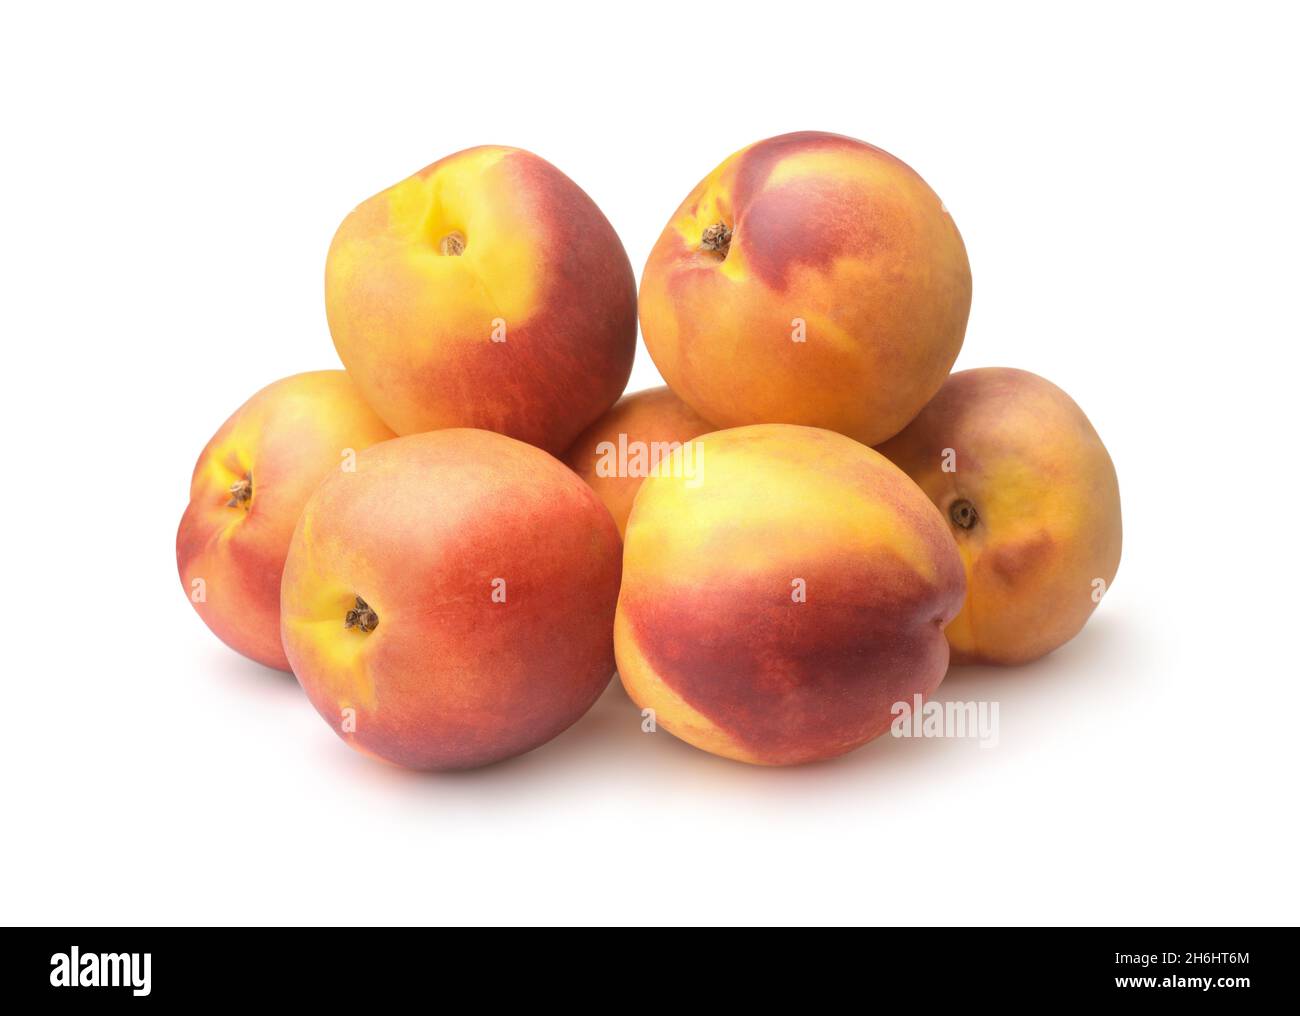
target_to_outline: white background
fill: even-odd
[[[641,5],[359,4],[353,9],[224,4],[198,14],[170,6],[6,6],[0,33],[5,478],[1,919],[14,923],[439,922],[1296,923],[1297,766],[1295,365],[1298,262],[1294,28],[1280,5],[910,5],[663,3]],[[477,143],[507,143],[539,152],[586,188],[619,230],[637,272],[677,202],[722,158],[751,140],[802,128],[866,138],[910,162],[940,194],[966,237],[976,287],[961,367],[1013,364],[1057,381],[1088,411],[1116,461],[1124,500],[1125,552],[1116,583],[1082,635],[1050,658],[1021,669],[953,671],[939,696],[1001,702],[1001,744],[882,739],[836,763],[775,772],[726,762],[639,727],[639,715],[616,685],[578,726],[536,753],[475,773],[437,776],[399,772],[348,752],[310,708],[294,681],[225,650],[195,617],[176,578],[173,542],[195,456],[222,420],[258,387],[289,373],[338,365],[323,315],[323,258],[335,225],[357,202],[439,157]],[[631,388],[660,383],[642,349]]]

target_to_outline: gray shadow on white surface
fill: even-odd
[[[617,676],[586,716],[553,741],[519,757],[479,769],[444,773],[417,773],[386,765],[350,751],[323,727],[311,749],[333,778],[354,781],[415,798],[449,802],[473,799],[476,805],[507,806],[525,800],[583,797],[585,791],[611,792],[611,786],[643,794],[647,787],[674,795],[720,792],[742,801],[749,796],[817,800],[822,790],[888,793],[925,781],[949,779],[969,769],[996,763],[1001,753],[1032,754],[1068,725],[1067,712],[1079,701],[1109,700],[1108,709],[1124,696],[1125,682],[1141,673],[1139,636],[1120,615],[1100,614],[1073,641],[1043,659],[1018,667],[952,667],[934,700],[988,700],[1000,703],[999,746],[984,749],[973,739],[899,739],[886,734],[842,758],[795,767],[758,767],[719,758],[694,748],[664,730],[643,733],[640,711],[624,692]],[[276,683],[278,674],[261,669],[248,678]],[[291,676],[283,674],[297,696]]]
[[[299,698],[306,701],[296,677],[290,672],[269,667],[243,656],[218,641],[207,639],[208,644],[203,661],[196,669],[223,685],[228,690],[236,694],[256,697]]]
[[[934,697],[941,701],[998,701],[1002,711],[1003,738],[1026,738],[1034,742],[1054,736],[1054,730],[1068,728],[1069,709],[1118,708],[1143,674],[1151,672],[1146,643],[1130,618],[1116,611],[1095,615],[1079,635],[1047,656],[1023,665],[1006,667],[979,665],[953,667]],[[1019,718],[1034,719],[1033,730],[1007,728],[1007,721]]]

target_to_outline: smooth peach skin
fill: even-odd
[[[871,445],[903,428],[937,391],[961,349],[971,300],[971,274],[961,235],[936,194],[906,164],[869,144],[833,134],[803,131],[758,142],[730,156],[692,191],[664,229],[645,266],[640,291],[640,318],[645,345],[671,388],[701,415],[721,428],[772,421],[830,428]],[[733,229],[727,256],[700,249],[705,230],[720,222]],[[803,322],[804,341],[795,341],[797,319]]]
[[[960,549],[968,580],[967,605],[946,631],[955,663],[1019,664],[1033,660],[1062,645],[1079,632],[1115,576],[1121,556],[1122,529],[1118,482],[1110,456],[1087,417],[1064,391],[1035,374],[1008,368],[985,368],[954,373],[935,398],[904,431],[878,449],[915,479],[944,515]],[[977,517],[968,529],[953,520],[953,504],[969,500]],[[951,449],[955,471],[944,471],[945,449]]]
[[[476,427],[498,431],[561,455],[579,433],[613,404],[626,385],[636,347],[635,279],[620,240],[593,201],[558,169],[530,152],[489,145],[450,155],[364,202],[344,220],[333,239],[326,265],[326,311],[336,350],[372,407],[400,435],[450,427]],[[442,253],[449,235],[464,240],[461,254]]]
[[[333,370],[296,374],[271,384],[254,395],[227,420],[206,445],[193,470],[189,501],[176,536],[177,563],[182,585],[201,618],[222,641],[245,656],[273,668],[290,669],[280,639],[280,581],[292,533],[308,497],[324,477],[345,467],[347,450],[355,452],[395,436],[363,401],[345,371]],[[232,507],[231,485],[251,476],[251,498]]]
[[[282,586],[283,642],[294,672],[319,713],[346,742],[364,753],[413,769],[451,769],[478,766],[523,753],[553,738],[582,716],[607,686],[614,669],[610,634],[620,577],[620,542],[613,521],[592,490],[558,460],[529,445],[484,430],[450,429],[386,441],[358,457],[356,473],[335,475],[319,487],[304,511],[292,543]],[[372,631],[344,627],[358,596],[378,615]]]
[[[889,729],[893,704],[931,693],[945,675],[949,651],[941,629],[960,610],[965,578],[952,536],[922,492],[900,471],[870,448],[826,430],[777,424],[716,431],[693,442],[702,483],[687,479],[678,453],[643,483],[635,500],[624,541],[624,576],[615,623],[616,656],[623,685],[637,705],[655,710],[655,723],[701,749],[735,760],[768,765],[803,763],[844,754]],[[803,580],[807,602],[796,602],[796,580]]]
[[[642,482],[656,463],[673,451],[674,447],[715,428],[692,410],[665,386],[626,395],[579,437],[564,456],[564,461],[590,485],[611,513],[622,537],[633,501]]]

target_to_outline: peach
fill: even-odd
[[[208,627],[232,649],[271,668],[290,669],[280,639],[280,580],[293,531],[307,498],[326,475],[348,467],[357,451],[395,436],[364,402],[343,370],[329,370],[289,376],[264,388],[242,405],[209,440],[193,470],[189,502],[176,535],[176,554],[181,581],[193,605]]]
[[[613,516],[621,536],[624,532],[633,501],[642,481],[658,463],[685,442],[715,428],[693,411],[668,388],[662,386],[625,396],[580,436],[564,456],[564,461],[592,487]]]
[[[698,748],[735,760],[770,765],[810,762],[846,753],[889,729],[894,704],[931,693],[945,675],[949,651],[941,629],[960,609],[965,584],[960,559],[943,520],[918,488],[883,456],[844,436],[825,430],[776,423],[708,433],[668,459],[640,487],[628,522],[624,547],[624,577],[615,622],[615,651],[621,679],[632,700],[653,713],[655,723]],[[689,453],[696,467],[688,471],[682,463]]]
[[[454,769],[483,765],[528,751],[558,735],[584,714],[606,687],[614,670],[611,633],[621,569],[620,542],[613,521],[592,490],[553,456],[521,442],[482,430],[449,429],[394,439],[359,455],[355,473],[335,475],[321,485],[305,508],[290,549],[282,586],[282,637],[292,668],[317,711],[346,742],[364,753],[413,769]]]
[[[646,264],[640,291],[640,318],[645,344],[668,384],[692,409],[721,428],[775,421],[829,428],[871,445],[900,431],[938,390],[962,346],[971,298],[970,270],[961,235],[936,193],[906,164],[867,143],[827,133],[801,132],[757,142],[727,158],[690,193],[664,229]]]
[[[362,203],[341,224],[330,247],[326,269],[326,311],[336,350],[369,403],[399,435],[451,427],[474,427],[498,431],[559,454],[620,396],[630,373],[636,342],[635,281],[627,256],[613,228],[591,199],[559,170],[529,151],[489,145],[450,155]]]
[[[1030,661],[1059,647],[1079,632],[1115,576],[1121,555],[1121,510],[1116,472],[1106,449],[1085,414],[1064,391],[1035,374],[1009,368],[983,368],[953,374],[934,399],[904,431],[878,449],[917,481],[948,521],[962,556],[968,580],[967,605],[946,631],[955,662],[1014,664]]]

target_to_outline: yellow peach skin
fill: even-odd
[[[960,233],[936,194],[904,163],[870,144],[831,134],[804,131],[757,142],[729,157],[692,191],[664,229],[646,264],[640,291],[640,320],[646,346],[671,389],[701,415],[721,428],[772,421],[830,428],[870,445],[886,439],[906,425],[942,384],[962,345],[971,299],[970,269]]]
[[[326,265],[326,309],[331,332],[342,361],[378,414],[400,435],[450,427],[477,427],[504,433],[559,454],[619,397],[629,376],[636,340],[635,279],[617,234],[591,199],[563,173],[536,155],[515,148],[485,146],[450,155],[364,202],[344,220],[333,239]]]
[[[657,725],[708,752],[748,763],[782,765],[825,759],[848,752],[890,728],[893,704],[931,693],[945,675],[949,653],[942,629],[959,611],[965,586],[961,562],[943,520],[915,485],[881,455],[841,434],[777,423],[707,433],[645,480],[636,497],[625,534],[623,580],[615,622],[615,647],[620,676],[632,700],[654,711]],[[697,466],[691,479],[679,461],[689,453]]]
[[[948,521],[963,558],[968,580],[967,605],[946,631],[955,663],[1017,664],[1033,660],[1059,647],[1079,632],[1115,576],[1121,555],[1122,529],[1118,482],[1110,456],[1087,417],[1067,394],[1047,380],[1026,371],[1004,368],[983,368],[953,374],[932,401],[904,431],[878,449],[917,481]]]
[[[303,373],[277,381],[255,394],[225,422],[205,447],[193,471],[189,501],[176,537],[177,564],[182,584],[199,616],[229,647],[269,667],[290,669],[281,645],[279,608],[281,575],[295,524],[310,494],[327,475],[347,467],[357,451],[395,436],[364,402],[343,370]]]
[[[620,576],[620,542],[613,521],[592,490],[559,461],[535,447],[485,430],[449,429],[386,441],[358,457],[356,473],[332,476],[312,495],[294,536],[282,584],[283,642],[294,672],[321,716],[347,743],[365,754],[413,769],[452,769],[479,766],[525,752],[556,736],[583,715],[606,687],[615,669],[610,635]]]
[[[578,438],[564,457],[564,461],[593,488],[611,513],[622,536],[637,490],[651,469],[684,442],[715,429],[664,386],[625,396]]]

